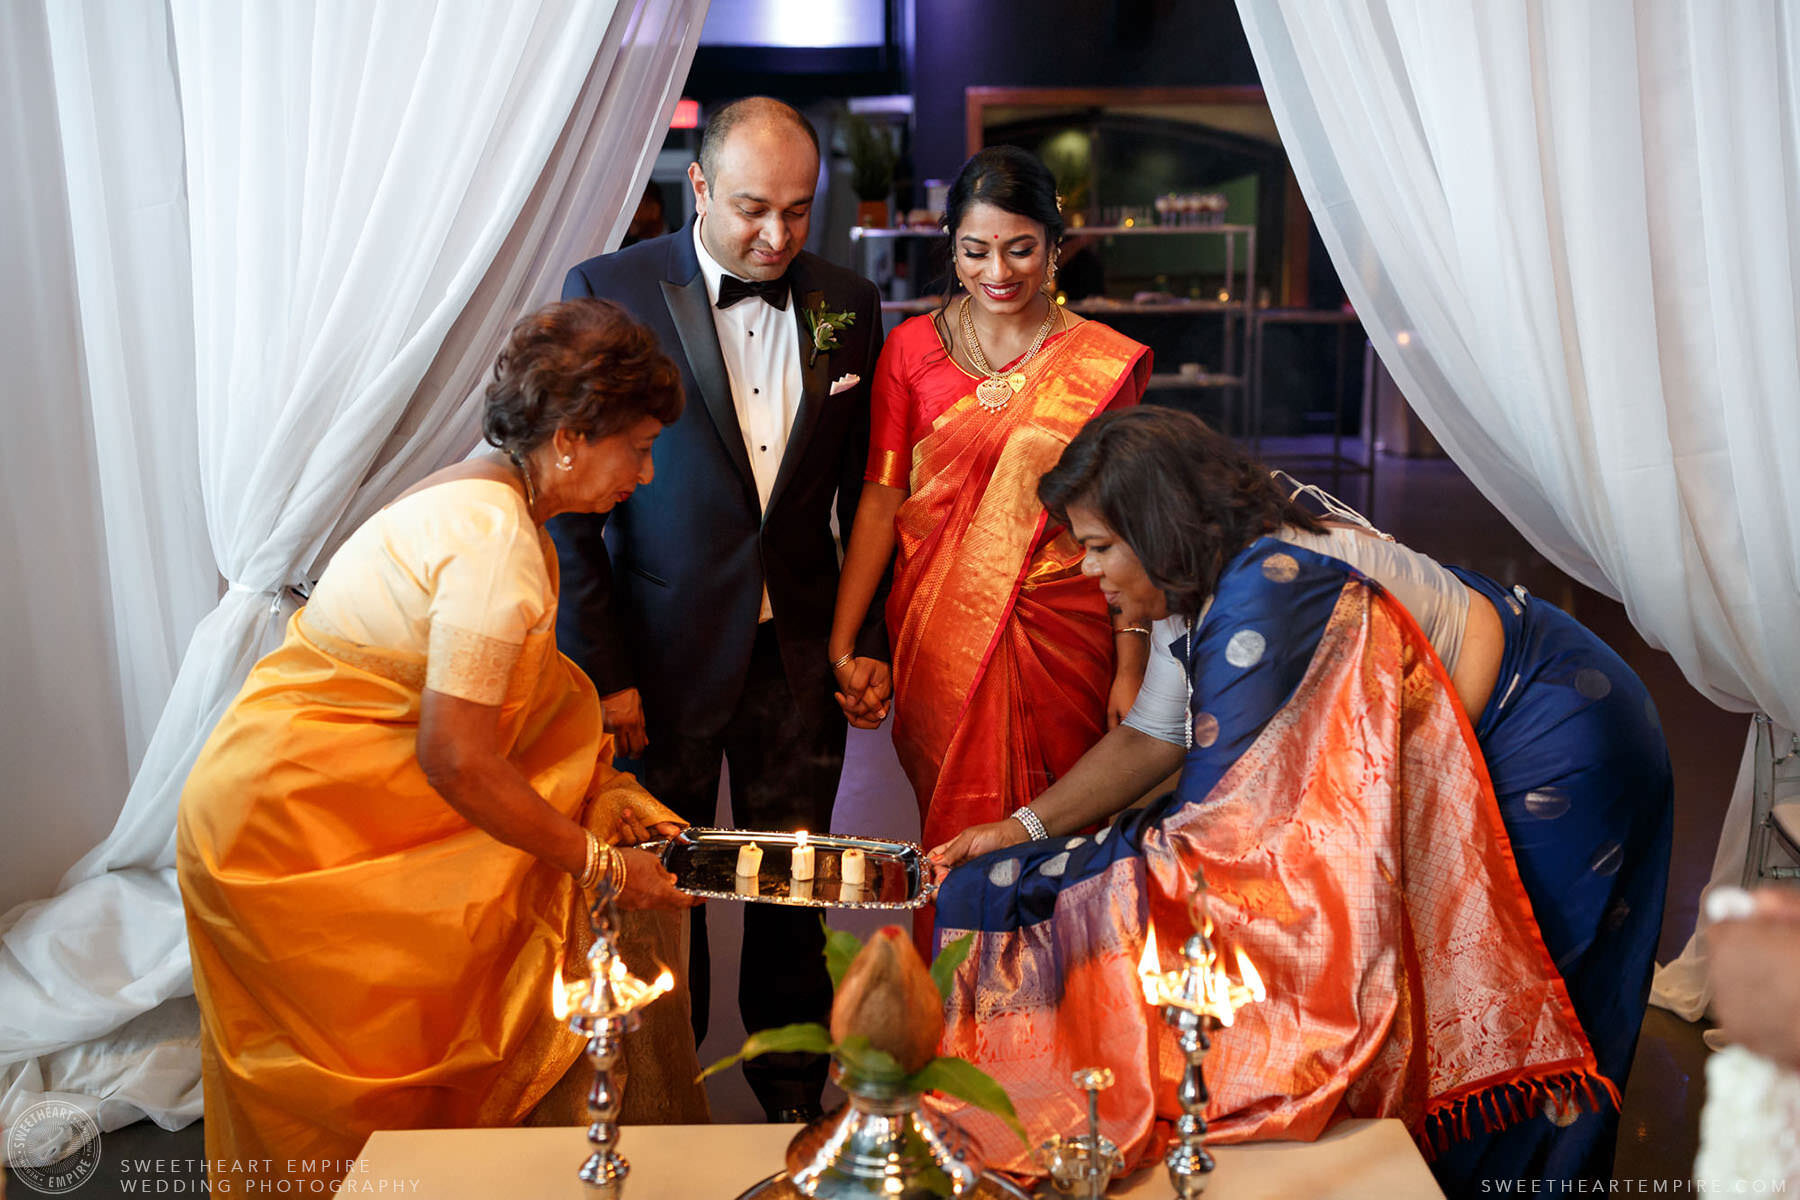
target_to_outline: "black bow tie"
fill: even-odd
[[[774,279],[763,281],[748,281],[723,273],[720,282],[720,292],[716,307],[725,310],[740,301],[753,296],[758,297],[779,310],[787,309],[791,282],[785,274]]]

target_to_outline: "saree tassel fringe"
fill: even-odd
[[[1481,1132],[1497,1133],[1541,1112],[1548,1103],[1561,1112],[1579,1114],[1599,1111],[1609,1102],[1616,1110],[1621,1102],[1617,1087],[1603,1075],[1584,1070],[1541,1079],[1504,1081],[1450,1098],[1428,1113],[1415,1139],[1428,1163],[1434,1161],[1454,1143],[1472,1137],[1478,1119]]]

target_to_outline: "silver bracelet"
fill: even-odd
[[[1025,830],[1030,840],[1043,840],[1049,837],[1048,832],[1041,819],[1030,806],[1026,805],[1021,807],[1010,814],[1011,818],[1019,822]]]
[[[834,672],[841,669],[855,659],[855,650],[853,649],[833,662],[832,661],[831,668]]]

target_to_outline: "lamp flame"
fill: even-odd
[[[552,978],[552,1006],[553,1014],[558,1021],[567,1020],[572,1013],[581,1007],[586,998],[590,986],[587,980],[566,981],[562,978],[560,970]]]
[[[1221,1026],[1230,1026],[1239,1007],[1266,999],[1266,987],[1248,955],[1239,947],[1232,947],[1239,978],[1234,981],[1214,947],[1209,935],[1211,920],[1205,920],[1199,959],[1188,958],[1184,968],[1167,972],[1161,971],[1154,926],[1147,928],[1144,948],[1137,969],[1147,1005],[1176,1008],[1214,1019]]]
[[[1233,947],[1243,985],[1249,994],[1248,998],[1249,1002],[1259,1002],[1266,999],[1267,993],[1263,982],[1252,961],[1241,947]]]
[[[1155,1006],[1163,1005],[1163,977],[1160,967],[1160,959],[1153,925],[1147,927],[1145,943],[1138,967],[1138,972],[1146,1003]]]
[[[809,837],[808,831],[801,830],[796,833],[796,849],[803,849],[808,845]]]

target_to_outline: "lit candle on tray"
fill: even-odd
[[[814,876],[815,850],[808,842],[809,834],[803,830],[797,833],[796,842],[791,859],[791,877],[796,880],[811,880]]]
[[[842,882],[847,886],[860,886],[865,882],[866,860],[865,853],[858,849],[850,848],[843,851],[840,862]]]
[[[744,877],[755,879],[760,873],[763,851],[754,841],[739,847],[736,865],[736,874],[740,879]]]

